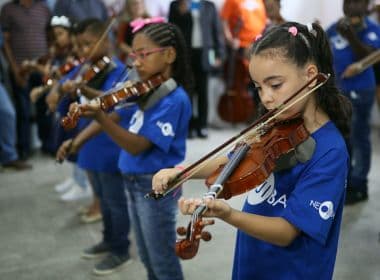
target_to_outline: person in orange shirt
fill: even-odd
[[[237,90],[234,85],[242,85],[252,97],[253,104],[258,104],[258,97],[250,84],[248,68],[249,46],[255,39],[259,35],[264,31],[267,23],[266,9],[263,0],[226,0],[221,10],[221,16],[227,47],[227,54],[225,79],[227,91],[232,91],[236,90],[237,93],[244,95],[241,86]],[[246,121],[250,122],[256,114],[254,109],[251,117],[245,118],[242,122]],[[234,111],[240,109],[236,108],[231,108],[229,115],[235,115]],[[227,119],[221,115],[221,118],[229,122],[235,122]],[[229,69],[233,69],[238,73],[231,73]],[[238,77],[239,81],[235,81]]]
[[[267,19],[266,15],[265,6],[263,0],[226,0],[221,11],[221,16],[223,24],[224,33],[229,47],[236,49],[247,48],[253,41],[257,35],[261,34],[265,27]]]

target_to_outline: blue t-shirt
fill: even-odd
[[[327,31],[333,55],[334,63],[334,68],[336,75],[337,82],[341,90],[348,92],[354,90],[364,90],[373,89],[376,87],[376,83],[373,68],[370,67],[361,73],[350,78],[341,79],[341,76],[345,69],[351,64],[359,60],[355,55],[352,48],[347,40],[337,32],[336,27],[337,23],[334,23]],[[361,42],[376,49],[380,48],[380,28],[378,25],[366,18],[365,21],[365,28],[357,33],[357,35]]]
[[[333,274],[344,201],[345,187],[349,161],[348,154],[345,143],[338,130],[332,122],[329,122],[311,135],[316,140],[316,147],[312,158],[305,163],[299,163],[289,170],[272,173],[263,184],[249,192],[243,208],[244,212],[273,217],[282,217],[301,231],[300,235],[287,247],[281,247],[254,238],[238,230],[233,273],[233,279],[292,279],[331,279]]]
[[[153,147],[146,151],[137,155],[133,155],[124,150],[120,153],[119,162],[119,167],[123,174],[149,174],[154,173],[163,168],[172,167],[184,160],[186,149],[186,141],[188,129],[188,124],[192,113],[190,100],[182,87],[178,87],[159,101],[152,107],[145,111],[140,110],[138,106],[134,105],[130,110],[133,110],[133,114],[128,125],[125,127],[131,132],[140,135],[144,137],[153,143]]]
[[[81,148],[78,154],[78,160],[77,162],[80,167],[86,170],[101,172],[108,172],[110,173],[119,171],[117,164],[120,149],[106,133],[102,132],[85,143]],[[112,88],[116,80],[120,77],[123,72],[125,67],[123,63],[114,58],[113,60],[116,66],[113,70],[108,73],[100,89],[98,89],[104,92]],[[82,128],[88,125],[89,120],[82,118],[81,117],[79,125]]]

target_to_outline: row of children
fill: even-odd
[[[208,209],[205,215],[218,217],[239,229],[232,279],[270,278],[293,279],[332,279],[337,248],[349,162],[345,140],[349,137],[350,104],[337,90],[328,39],[321,27],[317,24],[304,25],[292,22],[280,25],[267,30],[252,46],[250,60],[250,74],[265,112],[279,107],[290,95],[315,78],[320,72],[332,75],[324,85],[278,118],[285,119],[300,114],[313,144],[304,151],[296,150],[296,164],[271,174],[263,184],[249,193],[242,212],[235,210],[220,200],[192,200],[179,199],[179,207],[184,214],[191,214],[200,203],[205,203]],[[69,113],[69,117],[79,110],[83,116],[93,118],[95,122],[80,120],[80,131],[76,136],[65,141],[58,150],[57,159],[62,160],[71,154],[78,153],[77,164],[86,170],[94,190],[100,201],[104,228],[102,241],[84,252],[84,257],[94,257],[108,252],[106,257],[95,267],[94,272],[101,275],[109,273],[130,261],[128,235],[130,224],[134,229],[140,257],[146,268],[149,279],[183,279],[183,273],[174,249],[175,240],[176,204],[181,192],[156,200],[148,200],[143,197],[153,189],[160,194],[182,169],[176,167],[185,157],[188,126],[191,115],[191,105],[186,92],[191,88],[191,79],[183,37],[175,25],[143,19],[135,26],[130,57],[141,81],[148,81],[156,75],[161,75],[165,81],[152,93],[138,99],[136,103],[109,113],[92,104],[72,104]],[[78,77],[74,70],[58,83],[56,94],[59,100],[70,97],[66,92],[79,92],[90,99],[108,92],[123,77],[124,66],[112,57],[108,66],[93,84],[74,81]],[[103,38],[105,26],[97,21],[83,23],[76,37],[79,52],[86,58],[86,62],[95,63],[109,54],[108,40]],[[216,159],[196,174],[196,178],[205,178],[221,164],[226,163],[233,154]],[[312,82],[302,92],[310,91],[314,86]],[[72,98],[77,98],[77,94],[70,94]]]
[[[288,23],[271,29],[253,45],[250,62],[250,74],[258,91],[262,103],[267,111],[276,108],[291,94],[313,79],[320,71],[333,75],[325,85],[293,107],[281,118],[287,118],[296,114],[301,114],[306,128],[316,144],[304,154],[307,162],[299,162],[291,168],[274,173],[263,185],[269,184],[276,190],[272,195],[283,198],[283,202],[273,205],[263,200],[268,188],[259,188],[249,193],[243,212],[231,209],[227,204],[219,200],[207,201],[208,215],[218,217],[240,229],[238,239],[232,279],[250,279],[254,277],[309,278],[317,277],[327,279],[332,278],[344,199],[345,182],[348,170],[348,155],[344,138],[348,136],[350,104],[339,93],[335,87],[331,56],[326,35],[320,26],[313,24],[311,28],[295,23]],[[80,132],[77,137],[64,143],[56,156],[61,159],[78,150],[78,164],[87,169],[101,203],[104,225],[103,241],[84,252],[88,257],[107,252],[111,253],[94,269],[97,274],[107,273],[129,261],[128,249],[129,243],[125,238],[129,228],[125,207],[128,207],[130,222],[134,229],[140,257],[147,270],[149,279],[183,279],[179,260],[174,253],[176,202],[181,192],[158,201],[145,199],[144,195],[153,187],[156,192],[161,192],[166,185],[181,169],[174,167],[184,159],[186,134],[191,113],[190,103],[185,91],[189,85],[186,53],[182,37],[175,26],[165,23],[154,23],[146,24],[142,23],[135,34],[132,44],[133,64],[143,82],[160,73],[167,81],[159,89],[166,85],[166,92],[156,91],[141,102],[126,108],[119,109],[109,114],[92,105],[71,105],[71,114],[79,108],[83,115],[96,120]],[[95,29],[88,27],[83,36],[83,46],[93,46],[100,36]],[[198,179],[206,177],[220,164],[228,161],[228,156],[217,159],[197,174]],[[179,199],[179,205],[183,213],[192,213],[199,201]],[[106,55],[106,41],[92,59]],[[143,105],[158,93],[158,99],[149,107]],[[117,146],[121,147],[118,157],[110,152],[111,147]],[[126,199],[122,194],[122,183],[116,178],[122,178],[127,195]],[[310,206],[310,201],[317,201],[321,207]],[[175,81],[174,86],[168,86],[168,81]],[[101,91],[107,91],[108,87],[101,87]],[[311,84],[304,91],[308,90],[315,84]],[[113,165],[111,159],[119,161]],[[165,169],[153,176],[159,169]]]

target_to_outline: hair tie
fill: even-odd
[[[296,34],[297,36],[298,30],[295,26],[291,26],[290,28],[289,26],[288,32],[291,33],[295,38]]]
[[[52,27],[61,26],[66,28],[70,28],[71,26],[70,20],[65,16],[54,16],[51,18],[50,25]]]
[[[264,36],[262,34],[258,34],[255,38],[254,42],[256,42],[262,38]]]
[[[306,25],[309,32],[311,34],[315,37],[317,37],[317,33],[315,29],[313,28],[313,24],[311,23],[307,23],[307,25]]]
[[[132,33],[136,33],[138,30],[142,29],[145,25],[155,23],[163,23],[165,22],[165,18],[161,17],[151,17],[153,18],[148,18],[144,19],[140,18],[135,20],[130,23],[130,25],[133,29],[132,28]]]

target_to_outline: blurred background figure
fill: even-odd
[[[144,0],[145,4],[146,8],[147,6],[147,11],[149,15],[154,17],[157,16],[168,18],[169,8],[171,0],[159,0],[161,1],[153,0]]]
[[[193,116],[190,124],[188,137],[192,138],[196,136],[203,138],[208,138],[207,122],[208,118],[208,77],[210,72],[217,69],[221,66],[225,56],[225,47],[221,22],[214,3],[210,1],[198,0],[189,1],[183,0],[176,0],[171,3],[169,11],[169,22],[177,25],[183,33],[188,47],[191,51],[192,68],[195,85],[192,95],[193,103],[197,104],[193,110]]]
[[[227,58],[225,68],[225,75],[226,91],[221,97],[218,104],[218,113],[223,120],[234,124],[239,123],[250,122],[255,116],[255,106],[256,100],[253,94],[252,84],[250,86],[250,80],[248,70],[248,54],[249,46],[257,36],[263,32],[267,22],[265,7],[263,0],[226,0],[221,10],[221,16],[223,24],[223,29],[227,44]]]
[[[348,97],[352,103],[353,107],[353,112],[351,128],[351,167],[347,185],[346,204],[349,205],[368,199],[368,176],[371,160],[370,117],[376,90],[376,82],[373,67],[369,68],[357,75],[346,79],[342,75],[350,64],[367,56],[375,50],[380,48],[380,30],[379,26],[368,19],[367,15],[369,0],[344,0],[343,5],[344,18],[343,16],[327,30],[334,58],[334,67],[338,84],[344,95]]]
[[[276,25],[284,23],[285,21],[281,14],[281,0],[264,0],[264,3],[267,17],[267,21],[266,28],[268,28],[274,25]]]
[[[105,21],[108,17],[108,12],[106,7],[104,3],[100,0],[69,0],[71,1],[63,0],[57,0],[54,7],[54,14],[59,16],[63,15],[69,18],[73,22],[78,22],[90,18],[96,18]]]
[[[12,92],[15,104],[17,119],[17,147],[20,158],[24,159],[29,157],[31,152],[31,132],[30,127],[31,109],[31,105],[29,97],[29,70],[27,65],[31,65],[46,59],[48,53],[47,28],[51,15],[47,6],[44,1],[23,0],[18,1],[12,1],[7,3],[2,7],[0,20],[4,38],[4,45],[5,55],[10,66],[10,73],[12,84]]]
[[[130,26],[130,22],[136,19],[141,18],[148,18],[149,16],[146,10],[144,0],[128,0],[122,12],[119,17],[119,24],[117,30],[117,46],[119,50],[120,54],[120,58],[125,62],[128,55],[131,51],[131,45],[133,37],[132,31],[132,27]]]

